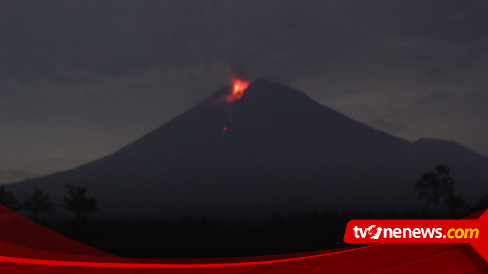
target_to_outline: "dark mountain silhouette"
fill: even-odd
[[[454,142],[425,139],[412,143],[371,128],[317,103],[297,90],[263,80],[257,80],[250,85],[240,100],[230,103],[222,99],[230,92],[230,86],[224,87],[185,113],[113,154],[72,170],[14,184],[7,186],[16,193],[27,193],[36,188],[44,189],[52,198],[61,201],[66,195],[66,184],[88,187],[89,195],[99,200],[100,214],[121,216],[144,215],[160,216],[179,215],[256,215],[278,213],[297,213],[315,210],[342,211],[386,211],[416,209],[421,206],[414,189],[415,182],[421,174],[432,169],[439,163],[448,165],[456,182],[454,188],[467,202],[475,203],[488,189],[488,159]]]

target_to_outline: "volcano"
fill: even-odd
[[[12,184],[7,187],[19,195],[30,193],[36,188],[44,190],[56,203],[66,196],[66,184],[88,187],[89,195],[99,200],[100,214],[112,216],[138,216],[225,215],[229,216],[298,213],[324,210],[337,212],[347,210],[362,212],[399,211],[421,208],[414,186],[422,173],[432,170],[437,164],[446,164],[451,168],[456,193],[472,204],[488,191],[488,158],[454,142],[428,139],[410,142],[369,127],[316,102],[297,90],[261,79],[252,83],[234,99],[226,100],[232,92],[232,86],[225,86],[183,114],[116,152],[105,157],[68,171]]]

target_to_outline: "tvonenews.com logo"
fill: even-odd
[[[488,261],[488,212],[484,212],[478,219],[441,220],[352,220],[348,222],[344,236],[344,242],[354,244],[367,244],[371,243],[380,244],[403,244],[401,243],[410,244],[426,244],[430,243],[437,244],[445,243],[456,244],[469,244],[477,250]]]
[[[397,227],[394,228],[388,227],[383,228],[376,225],[371,225],[365,229],[357,226],[353,227],[355,238],[368,238],[373,240],[377,240],[381,238],[386,239],[390,238],[401,239],[401,238],[406,239],[440,239],[444,238],[455,239],[477,239],[479,236],[479,228],[452,228],[448,229],[446,234],[443,233],[443,228],[437,227],[438,228],[415,227],[416,228],[405,227],[401,228]]]

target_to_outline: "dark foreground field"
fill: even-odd
[[[431,218],[436,217],[423,213],[415,213],[411,212],[402,214],[393,213],[381,216],[345,212],[340,214],[322,213],[312,213],[286,217],[277,215],[257,220],[241,219],[214,219],[205,217],[195,218],[186,217],[167,220],[144,219],[132,220],[91,218],[82,224],[67,220],[56,220],[45,219],[40,222],[50,228],[73,239],[113,254],[125,257],[164,258],[196,258],[250,256],[303,252],[338,248],[346,246],[343,240],[344,228],[350,219],[403,218]]]

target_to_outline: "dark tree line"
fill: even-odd
[[[42,214],[51,214],[55,209],[55,205],[50,201],[50,197],[41,190],[37,189],[28,196],[27,196],[23,202],[19,202],[14,196],[12,192],[7,190],[3,187],[0,187],[0,203],[15,211],[22,211],[30,218],[35,221],[38,221]],[[99,202],[96,199],[87,197],[87,187],[75,187],[67,184],[68,193],[68,197],[64,198],[60,206],[67,209],[75,214],[76,221],[81,224],[85,222],[88,214],[98,211],[97,203]]]
[[[461,196],[456,195],[453,187],[454,181],[450,174],[450,170],[448,166],[444,165],[439,165],[432,171],[424,173],[416,183],[415,188],[419,196],[419,200],[425,201],[424,213],[429,213],[432,204],[444,204],[448,209],[450,213],[453,217],[457,217],[461,214],[466,213],[462,209],[469,209],[469,206]],[[7,191],[4,187],[0,187],[0,203],[16,211],[24,211],[28,216],[34,220],[38,220],[40,216],[44,213],[50,214],[54,209],[54,204],[50,202],[49,196],[41,190],[37,189],[21,203],[16,199],[11,191]],[[67,209],[75,214],[77,224],[84,224],[88,214],[96,212],[98,209],[97,205],[98,201],[96,199],[87,197],[87,188],[83,187],[67,185],[68,197],[64,198],[60,206]]]

